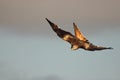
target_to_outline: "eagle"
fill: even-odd
[[[111,47],[107,47],[97,46],[89,42],[87,38],[84,36],[80,30],[80,28],[79,30],[77,26],[74,22],[73,24],[75,35],[74,35],[69,32],[62,29],[52,22],[46,18],[47,21],[55,33],[61,38],[65,41],[69,42],[71,45],[71,50],[76,50],[80,48],[84,49],[85,50],[92,51],[101,50],[110,49],[114,49]]]

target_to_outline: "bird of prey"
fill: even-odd
[[[78,28],[76,24],[74,22],[73,24],[75,35],[71,34],[71,33],[61,29],[62,28],[60,28],[55,24],[46,18],[47,22],[49,23],[52,28],[54,32],[56,32],[57,35],[64,40],[70,43],[71,44],[71,48],[72,50],[76,50],[80,48],[84,49],[85,50],[92,51],[99,50],[110,49],[114,49],[110,47],[106,47],[98,46],[94,45],[87,40],[86,38]]]

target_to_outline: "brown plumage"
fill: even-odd
[[[82,33],[81,31],[80,33],[80,31],[75,23],[73,23],[74,28],[75,36],[71,34],[71,33],[61,29],[62,28],[60,28],[55,24],[46,18],[46,19],[52,28],[54,32],[55,31],[58,36],[64,40],[70,43],[71,44],[71,48],[72,50],[76,50],[80,48],[91,51],[99,50],[110,49],[114,49],[110,47],[108,47],[96,46],[89,42],[86,38]]]

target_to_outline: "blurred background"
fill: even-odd
[[[0,0],[0,80],[120,80],[120,41],[119,43],[120,37],[119,38],[120,31],[120,0]],[[72,32],[74,35],[73,26],[73,22],[75,22],[83,33],[88,39],[88,40],[96,45],[104,46],[108,47],[112,47],[115,49],[111,50],[97,51],[93,52],[87,51],[80,49],[73,52],[70,48],[70,44],[60,39],[53,31],[45,19],[46,17],[55,23],[63,29]]]

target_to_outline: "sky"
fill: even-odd
[[[0,80],[120,80],[120,51],[119,47],[120,43],[119,41],[120,27],[120,0],[0,0]],[[46,17],[55,23],[63,29],[70,32],[74,34],[73,27],[73,22],[75,22],[83,33],[87,38],[91,42],[96,45],[104,46],[108,47],[112,47],[115,49],[111,50],[97,51],[92,52],[81,49],[74,51],[70,50],[70,44],[64,41],[58,37],[53,31],[45,19]]]

